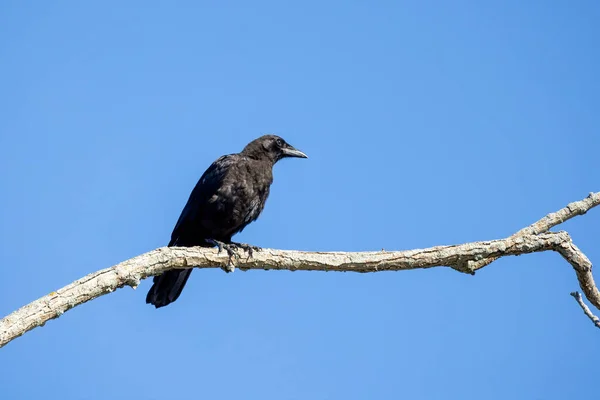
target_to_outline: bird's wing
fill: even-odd
[[[214,195],[221,186],[226,175],[230,167],[240,158],[239,154],[229,154],[221,157],[211,164],[201,177],[192,191],[188,200],[180,216],[172,233],[169,246],[174,246],[178,244],[185,244],[186,240],[181,240],[182,237],[196,236],[194,230],[198,228],[195,222],[203,206],[207,202],[210,197]]]

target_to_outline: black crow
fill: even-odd
[[[250,256],[257,247],[230,241],[232,237],[258,218],[264,207],[273,181],[272,169],[275,163],[283,158],[290,157],[308,158],[305,154],[291,146],[278,136],[272,135],[265,135],[249,143],[240,153],[221,156],[205,171],[192,191],[172,233],[169,246],[183,247],[198,246],[209,247],[216,246],[227,251],[230,257],[240,248],[248,252]],[[146,297],[146,302],[158,308],[176,301],[184,287],[192,269],[170,270],[153,278],[153,284]]]

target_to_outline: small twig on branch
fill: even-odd
[[[597,328],[600,328],[600,319],[594,315],[586,304],[585,304],[581,295],[579,292],[573,292],[569,295],[573,296],[580,306],[585,314],[594,324]]]
[[[548,229],[574,216],[583,214],[600,203],[600,193],[592,193],[584,200],[573,203],[556,213],[550,214],[534,224],[505,239],[413,250],[392,252],[306,252],[265,249],[255,253],[251,259],[237,259],[237,267],[243,270],[254,269],[361,272],[395,271],[448,266],[461,271],[473,271],[487,265],[500,257],[546,251],[555,251],[562,255],[574,268],[582,290],[587,298],[596,308],[600,309],[600,294],[594,282],[591,262],[572,242],[567,232],[550,233]],[[0,347],[27,332],[57,317],[76,306],[125,286],[136,288],[141,280],[168,270],[193,267],[200,268],[220,268],[226,265],[229,257],[225,254],[218,254],[216,249],[163,247],[125,261],[113,267],[92,273],[15,311],[0,321]],[[590,310],[581,302],[584,313]]]

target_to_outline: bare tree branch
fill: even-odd
[[[600,294],[593,279],[591,262],[572,242],[568,232],[551,233],[546,231],[573,216],[583,214],[600,203],[600,193],[596,193],[579,202],[572,203],[556,213],[550,214],[534,224],[505,239],[395,252],[307,252],[266,249],[255,253],[251,259],[241,258],[236,260],[237,267],[243,270],[254,269],[271,269],[286,270],[368,272],[408,270],[446,266],[462,271],[476,271],[500,257],[547,251],[555,251],[568,261],[575,270],[580,286],[586,297],[596,308],[600,309]],[[110,268],[94,272],[15,311],[0,321],[0,347],[27,332],[57,317],[76,306],[125,286],[137,287],[141,280],[168,270],[193,267],[200,268],[224,267],[228,260],[227,254],[218,254],[216,249],[163,247],[125,261]],[[597,319],[580,299],[578,301],[586,314],[596,323]]]
[[[597,328],[600,328],[600,319],[593,314],[589,308],[584,302],[580,293],[578,292],[573,292],[572,291],[571,296],[573,296],[580,306],[585,314],[594,324]]]
[[[568,205],[555,213],[551,213],[534,223],[522,229],[514,234],[513,237],[523,235],[538,234],[546,232],[553,227],[558,225],[576,216],[583,215],[592,208],[600,205],[600,192],[595,193],[591,192],[585,199],[568,204]],[[471,273],[486,266],[495,260],[495,258],[488,258],[490,259],[481,260],[476,262],[471,265]]]

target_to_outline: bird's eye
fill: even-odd
[[[283,141],[281,139],[277,139],[276,142],[279,147],[283,147]]]

